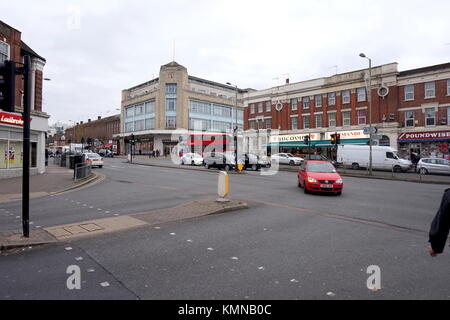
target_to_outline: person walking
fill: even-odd
[[[429,252],[432,257],[435,257],[443,252],[446,243],[450,228],[450,189],[446,189],[442,198],[439,209],[437,213],[432,222],[429,234],[429,240],[430,244],[429,248]]]

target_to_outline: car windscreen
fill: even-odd
[[[89,158],[93,158],[96,159],[101,157],[97,154],[86,154],[86,157]]]
[[[332,173],[336,172],[334,166],[329,163],[321,162],[310,162],[312,163],[308,163],[307,171],[309,172],[324,173]]]

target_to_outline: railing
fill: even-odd
[[[92,169],[91,164],[87,163],[80,163],[75,165],[74,174],[74,181],[75,181],[86,178],[87,177],[91,174]]]

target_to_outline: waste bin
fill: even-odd
[[[61,154],[60,161],[61,159],[60,164],[61,167],[66,167],[66,154]]]
[[[77,179],[80,179],[85,177],[85,167],[83,167],[84,159],[83,155],[74,155],[72,156],[71,157],[71,165],[73,164],[74,173],[74,177]]]

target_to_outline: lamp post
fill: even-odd
[[[361,53],[358,55],[362,58],[364,58],[368,59],[369,63],[369,72],[368,85],[366,82],[366,86],[368,91],[368,100],[369,120],[369,175],[372,175],[372,143],[373,145],[372,138],[372,105],[371,90],[371,86],[372,78],[371,80],[372,75],[371,74],[372,72],[371,67],[372,69],[371,59],[364,54],[365,53]]]
[[[233,85],[229,82],[228,82],[225,84],[236,87],[235,88],[235,114],[234,133],[234,144],[235,162],[235,169],[237,172],[238,168],[237,149],[237,134],[238,130],[237,117],[238,108],[237,103],[238,93],[238,89],[237,85]]]

